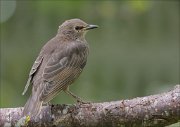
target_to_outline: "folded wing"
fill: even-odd
[[[43,76],[44,80],[43,89],[40,98],[41,101],[47,102],[49,101],[55,96],[62,90],[68,87],[80,74],[86,63],[88,53],[88,49],[86,45],[84,44],[79,43],[77,44],[71,45],[60,52],[53,53],[51,57],[48,61],[47,65],[45,66]]]

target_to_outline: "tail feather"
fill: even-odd
[[[34,117],[38,116],[41,110],[42,105],[43,101],[40,101],[39,98],[40,97],[38,97],[34,95],[35,96],[30,95],[30,96],[24,107],[24,109],[22,115],[24,116],[28,116],[29,114],[30,117]]]

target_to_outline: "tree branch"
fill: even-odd
[[[160,94],[150,96],[134,98],[135,99],[127,100],[115,101],[111,102],[95,103],[79,105],[58,105],[44,106],[41,112],[41,114],[36,120],[32,118],[28,123],[28,126],[53,126],[70,127],[74,126],[81,127],[95,127],[114,126],[133,127],[137,126],[137,127],[141,126],[150,127],[155,126],[162,127],[178,122],[180,119],[180,85],[176,85],[171,91]],[[18,108],[0,108],[0,126],[18,126],[19,119],[20,119],[23,108],[22,107]]]

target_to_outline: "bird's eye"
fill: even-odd
[[[79,30],[83,29],[85,27],[81,26],[76,26],[75,29],[76,30],[78,31]]]

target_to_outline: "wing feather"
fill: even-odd
[[[53,54],[48,62],[48,63],[45,68],[44,71],[43,77],[46,83],[45,87],[42,92],[41,95],[40,99],[46,102],[47,102],[53,98],[55,96],[63,89],[64,89],[76,79],[80,74],[82,70],[82,65],[85,65],[87,58],[88,49],[86,45],[81,43],[79,44],[73,45],[63,50],[63,52]]]
[[[43,56],[41,55],[39,55],[33,65],[29,74],[29,76],[28,80],[26,84],[23,92],[22,95],[24,95],[28,89],[29,85],[32,83],[32,79],[34,75],[37,71],[41,64],[43,60]]]

